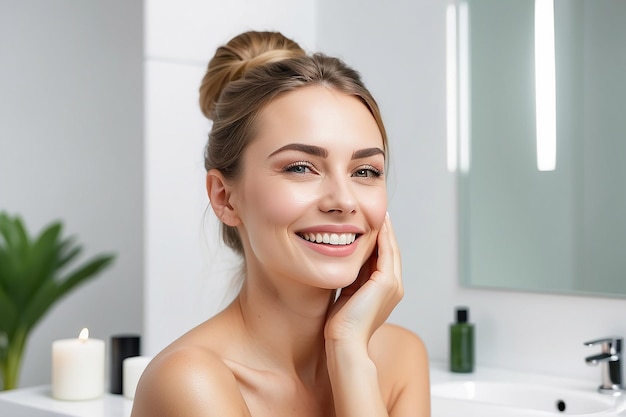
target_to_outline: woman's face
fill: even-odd
[[[372,252],[387,209],[386,183],[384,173],[385,159],[382,136],[374,119],[367,108],[356,98],[322,86],[302,88],[280,96],[262,111],[257,122],[258,133],[245,151],[242,177],[233,190],[231,202],[241,222],[238,227],[244,246],[248,277],[260,275],[282,283],[288,280],[325,289],[343,288],[354,281],[362,265]]]

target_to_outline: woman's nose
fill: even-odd
[[[319,201],[319,207],[321,211],[326,212],[351,213],[356,212],[357,204],[357,200],[349,178],[338,178],[326,177],[324,181],[320,184],[321,189],[320,192],[321,197]]]

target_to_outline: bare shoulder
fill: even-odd
[[[376,365],[382,390],[387,399],[390,416],[402,415],[425,416],[430,415],[430,391],[429,364],[427,350],[421,338],[413,332],[403,327],[391,324],[384,324],[375,333],[370,344],[370,354]]]
[[[397,325],[386,323],[377,330],[372,339],[370,346],[371,353],[379,359],[387,361],[391,360],[406,363],[407,360],[412,361],[422,362],[421,364],[428,366],[428,357],[425,345],[419,336],[413,332],[403,327]]]
[[[138,386],[133,406],[132,417],[209,416],[225,416],[250,417],[249,412],[239,390],[236,379],[232,372],[217,355],[206,349],[194,345],[175,344],[162,352],[151,362],[142,376]]]

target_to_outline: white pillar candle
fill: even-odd
[[[135,394],[138,383],[141,376],[147,366],[152,359],[152,357],[140,356],[130,357],[123,360],[123,396],[129,399],[134,399]]]
[[[105,344],[103,340],[88,338],[88,329],[83,329],[78,339],[66,339],[54,341],[52,345],[52,396],[57,399],[66,400],[85,400],[99,397],[104,393],[105,353]]]

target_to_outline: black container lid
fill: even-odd
[[[456,310],[456,319],[457,323],[467,323],[469,319],[469,309],[466,307],[458,307]]]

